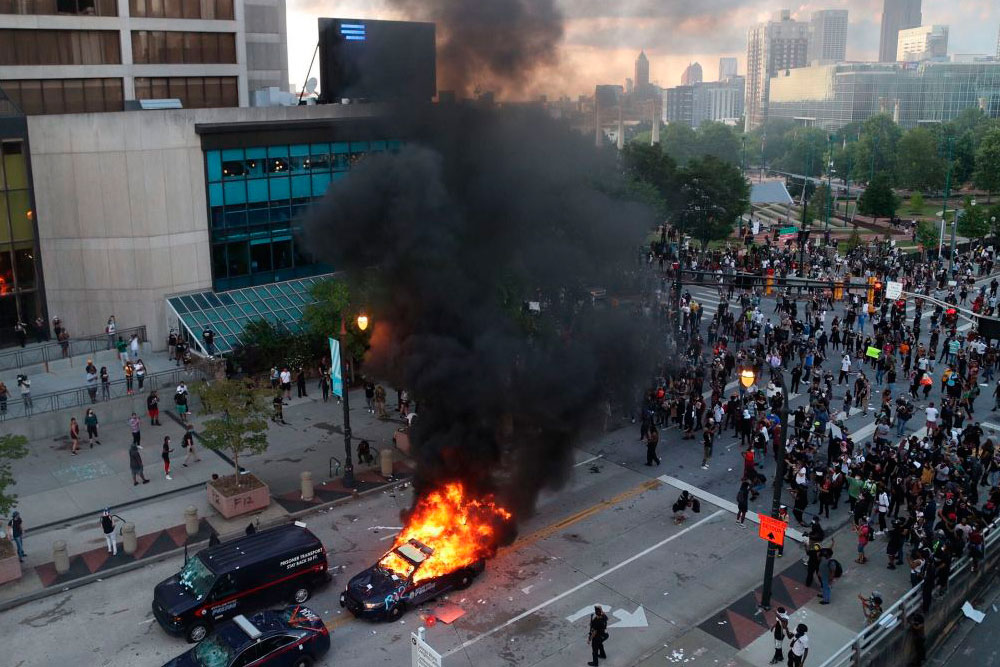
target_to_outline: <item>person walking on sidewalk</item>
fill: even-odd
[[[186,453],[181,466],[187,467],[189,462],[193,459],[194,462],[200,462],[201,460],[197,455],[195,451],[195,445],[193,428],[193,424],[187,424],[185,433],[182,439],[182,446]]]
[[[803,623],[798,624],[794,635],[791,639],[789,650],[789,667],[803,667],[808,654],[809,648],[808,627]]]
[[[159,421],[159,400],[157,390],[152,390],[146,400],[147,406],[147,412],[150,419],[150,423],[157,426],[161,425]]]
[[[736,497],[737,509],[736,522],[741,527],[745,527],[745,521],[748,508],[750,489],[750,485],[749,481],[742,481]]]
[[[604,647],[604,642],[608,637],[607,629],[608,619],[601,606],[597,605],[591,618],[588,638],[588,642],[591,646],[592,654],[592,662],[586,663],[592,667],[597,667],[599,658],[608,659]]]
[[[187,423],[188,403],[188,390],[185,384],[182,382],[176,389],[174,397],[175,404],[177,411],[182,423]]]
[[[15,544],[19,561],[23,562],[26,556],[23,547],[23,521],[19,512],[15,510],[12,514],[12,518],[8,522],[7,526],[9,536]]]
[[[87,432],[89,445],[92,449],[95,442],[99,445],[101,444],[98,433],[98,419],[95,412],[92,408],[88,408],[84,418],[84,422]]]
[[[77,455],[79,450],[79,425],[75,417],[71,417],[69,428],[69,435],[71,442],[71,455]]]
[[[775,622],[772,628],[772,634],[774,639],[775,649],[774,655],[768,664],[772,665],[784,662],[783,647],[784,638],[790,634],[788,627],[788,621],[789,617],[784,607],[778,607],[776,613]]]
[[[117,555],[117,544],[115,536],[115,531],[116,521],[112,516],[109,508],[105,508],[101,516],[100,521],[103,534],[108,548],[108,552],[115,556]]]
[[[161,455],[163,461],[166,480],[172,480],[170,473],[170,454],[173,450],[170,447],[170,436],[164,436]]]
[[[138,486],[139,482],[137,478],[141,479],[143,484],[149,483],[149,480],[144,475],[143,469],[144,467],[140,452],[142,448],[137,441],[134,441],[130,447],[129,452],[130,469],[133,478],[134,486]]]
[[[655,426],[651,426],[646,436],[647,458],[645,465],[649,466],[660,465],[661,461],[657,455],[656,451],[659,440],[659,433]]]
[[[140,429],[141,421],[134,411],[128,421],[133,440],[133,445],[141,445],[141,436]]]

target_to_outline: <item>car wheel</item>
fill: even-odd
[[[473,575],[467,571],[462,573],[461,577],[460,577],[456,586],[457,589],[464,589],[468,588],[471,584],[473,580]]]
[[[208,628],[205,624],[197,623],[188,628],[187,633],[187,641],[190,643],[197,643],[203,640],[208,633]]]
[[[388,613],[388,618],[393,621],[398,620],[402,615],[404,611],[404,606],[402,602],[399,602],[390,609]]]
[[[308,656],[301,656],[293,663],[293,667],[311,667],[313,664],[313,660]]]
[[[300,587],[295,590],[293,595],[293,599],[295,602],[300,604],[306,602],[310,597],[310,592],[308,588],[304,587]]]

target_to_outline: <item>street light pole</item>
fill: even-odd
[[[343,483],[346,488],[354,488],[356,484],[352,455],[351,439],[352,433],[350,424],[349,405],[349,390],[347,373],[348,369],[346,362],[346,349],[344,344],[347,337],[346,320],[341,316],[341,330],[337,338],[340,351],[340,369],[342,381],[342,402],[343,410],[345,458]],[[362,314],[357,317],[357,327],[362,331],[368,327],[368,317]]]
[[[772,371],[772,380],[777,376],[781,393],[781,406],[779,413],[781,428],[780,438],[774,443],[774,449],[776,461],[771,514],[773,518],[778,519],[780,511],[782,490],[785,468],[785,454],[787,446],[789,420],[788,415],[788,397],[784,379],[781,368]],[[761,608],[765,610],[769,609],[772,593],[772,584],[777,546],[769,541],[765,565],[764,578],[761,596]]]
[[[948,163],[948,170],[946,176],[945,196],[943,204],[942,219],[942,228],[947,216],[948,200],[950,197],[952,168],[953,164],[953,155],[954,137],[948,137],[948,155],[947,159]],[[949,269],[954,271],[955,261],[956,241],[957,213],[953,222],[951,234],[951,247]],[[940,248],[939,250],[939,260],[940,258]]]
[[[833,145],[834,137],[831,133],[828,137],[829,150],[828,173],[828,185],[825,227],[826,234],[829,234],[831,216],[832,212],[833,199],[832,184],[832,177],[834,161],[833,158]]]

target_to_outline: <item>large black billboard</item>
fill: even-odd
[[[408,100],[428,102],[436,95],[436,71],[435,26],[431,23],[335,18],[319,18],[320,93],[322,101],[330,103],[346,98],[376,101]]]

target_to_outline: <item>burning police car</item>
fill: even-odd
[[[413,538],[386,553],[376,564],[352,578],[340,598],[341,606],[346,607],[357,617],[374,620],[394,620],[399,618],[407,609],[437,597],[448,591],[468,587],[477,575],[485,569],[485,560],[479,560],[448,572],[438,573],[433,567],[427,568],[421,574],[421,569],[434,553],[434,549]]]

